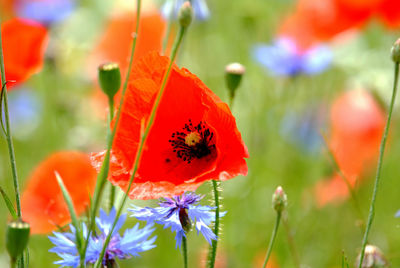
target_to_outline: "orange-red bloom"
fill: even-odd
[[[244,158],[248,157],[247,149],[236,126],[236,122],[227,105],[223,102],[194,75],[184,68],[180,69],[174,65],[162,99],[158,108],[155,120],[147,139],[133,187],[129,194],[130,198],[147,199],[163,197],[179,194],[186,190],[194,190],[204,181],[214,179],[227,180],[240,174],[247,175],[247,166]],[[135,65],[131,74],[131,78],[121,113],[121,117],[112,150],[112,160],[109,180],[124,189],[127,187],[141,133],[141,122],[148,119],[155,97],[161,86],[161,81],[169,61],[168,57],[163,57],[154,52],[147,55]],[[95,159],[98,165],[100,160],[98,155]]]
[[[329,145],[339,167],[352,187],[356,185],[357,180],[374,164],[377,158],[380,143],[385,123],[385,113],[371,94],[364,90],[352,90],[344,93],[336,99],[331,109],[331,132]],[[348,192],[346,184],[340,176],[336,174],[331,179],[320,182],[317,186],[316,191],[318,202],[321,205],[347,196]]]
[[[134,34],[136,27],[136,14],[132,13],[114,15],[110,20],[98,42],[93,54],[90,59],[90,68],[95,69],[101,64],[108,62],[115,62],[119,63],[123,75],[124,74],[128,66],[132,42],[132,34]],[[161,52],[162,46],[162,40],[166,24],[161,15],[155,8],[141,13],[137,41],[134,58],[134,62],[147,53],[154,50]]]
[[[15,81],[18,83],[22,82],[29,78],[32,74],[39,70],[43,64],[44,51],[47,43],[47,29],[35,22],[23,19],[16,18],[5,22],[1,28],[2,34],[6,79]]]
[[[95,170],[92,166],[88,155],[84,153],[71,151],[65,151],[53,154],[37,166],[28,180],[27,186],[22,195],[22,211],[24,220],[30,223],[32,233],[36,234],[45,233],[55,230],[57,225],[60,226],[67,224],[70,220],[69,213],[61,191],[55,176],[55,172],[59,173],[72,198],[76,212],[81,214],[89,204],[91,196],[94,190],[97,175]]]
[[[326,0],[322,1],[306,0],[299,0],[293,13],[288,16],[284,21],[280,30],[280,34],[288,36],[297,42],[300,47],[307,48],[318,42],[325,41],[329,41],[339,34],[351,29],[358,29],[363,26],[374,17],[380,18],[386,26],[392,28],[400,26],[400,6],[397,0]]]

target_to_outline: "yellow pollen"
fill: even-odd
[[[188,134],[187,134],[185,138],[185,144],[189,146],[194,146],[200,142],[201,138],[200,134],[197,132],[192,132]]]

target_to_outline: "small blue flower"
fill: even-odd
[[[315,46],[306,51],[300,51],[293,40],[285,37],[277,38],[272,45],[267,45],[261,44],[254,46],[252,54],[253,54],[253,58],[266,68],[273,74],[279,76],[295,76],[302,73],[312,75],[320,73],[329,67],[332,61],[332,53],[328,47],[321,45]]]
[[[169,19],[172,12],[172,18],[176,19],[178,15],[178,13],[182,5],[186,0],[166,0],[166,1],[162,7],[161,12],[164,18]],[[196,20],[203,21],[208,19],[210,15],[210,13],[207,4],[205,0],[192,0],[191,3],[193,10],[194,15]]]
[[[200,232],[211,245],[211,240],[216,240],[217,238],[209,227],[209,226],[215,219],[214,207],[206,206],[196,205],[203,197],[192,193],[185,193],[180,196],[176,196],[173,198],[165,198],[165,200],[159,203],[160,207],[154,208],[150,208],[148,207],[142,208],[135,206],[129,210],[133,213],[132,216],[150,223],[156,222],[156,223],[164,225],[164,228],[171,228],[171,232],[176,232],[176,246],[180,247],[183,236],[186,236],[186,232],[190,229],[191,221],[193,221],[198,234]],[[223,216],[227,213],[224,212],[219,215]]]
[[[65,19],[72,13],[76,6],[75,1],[71,0],[42,0],[38,1],[26,0],[21,0],[17,7],[17,12],[18,16],[25,18],[31,19],[42,23],[46,25],[59,22]]]
[[[112,234],[110,242],[106,250],[103,263],[117,259],[123,259],[130,258],[130,256],[139,256],[138,253],[149,250],[155,247],[154,243],[156,238],[156,235],[150,239],[149,238],[154,230],[150,224],[139,230],[139,224],[137,224],[132,228],[126,230],[122,237],[118,232],[123,225],[126,219],[126,214],[123,214],[118,220]],[[76,247],[75,234],[75,228],[70,225],[71,233],[63,233],[53,232],[55,237],[49,237],[52,243],[57,245],[49,251],[57,254],[63,259],[54,263],[62,266],[63,267],[77,267],[79,264],[79,255]],[[94,235],[89,238],[89,242],[85,258],[85,263],[87,264],[96,262],[100,256],[104,242],[108,234],[110,233],[113,222],[116,216],[116,211],[114,207],[108,215],[100,208],[100,217],[96,219],[96,224],[101,234]],[[83,223],[83,237],[87,237],[87,228]]]

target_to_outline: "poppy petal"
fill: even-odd
[[[88,155],[84,153],[71,151],[66,151],[53,154],[38,165],[29,178],[26,188],[22,195],[22,210],[24,219],[31,224],[31,232],[34,234],[47,233],[56,229],[56,226],[62,226],[66,224],[70,221],[70,216],[61,191],[54,174],[57,171],[61,176],[66,187],[70,194],[73,201],[75,210],[78,214],[82,213],[89,204],[91,194],[93,193],[97,176],[96,171],[92,166]]]
[[[14,18],[4,23],[1,28],[2,32],[4,57],[6,77],[7,80],[13,80],[19,83],[27,80],[30,76],[41,68],[43,64],[44,52],[47,42],[48,36],[46,28],[33,21],[18,18]]]

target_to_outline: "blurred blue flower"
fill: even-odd
[[[34,20],[46,25],[59,22],[67,18],[72,12],[75,8],[75,0],[39,0],[35,1],[29,0],[21,0],[17,5],[17,15],[21,17]]]
[[[113,231],[111,239],[104,256],[103,264],[116,259],[125,259],[131,256],[139,256],[139,252],[147,251],[155,247],[154,243],[156,238],[156,235],[150,239],[149,238],[154,230],[150,224],[139,230],[139,224],[137,224],[132,228],[126,230],[122,237],[118,232],[123,225],[126,219],[126,214],[123,214],[118,220],[116,225]],[[55,237],[49,237],[52,243],[57,245],[49,251],[57,254],[63,259],[54,263],[63,266],[77,267],[79,264],[79,255],[76,247],[75,234],[75,228],[70,225],[71,233],[63,233],[53,232]],[[108,234],[110,233],[113,222],[116,216],[116,211],[113,207],[108,216],[104,210],[100,209],[100,217],[95,219],[97,226],[100,231],[100,234],[91,236],[89,242],[85,258],[85,263],[87,264],[96,262],[99,257],[105,240]],[[83,225],[83,236],[87,237],[87,229],[85,225]]]
[[[24,139],[29,137],[35,129],[36,130],[39,125],[41,119],[42,107],[41,101],[36,92],[32,90],[23,88],[19,88],[8,93],[8,103],[9,111],[10,123],[12,134],[15,138],[20,139]],[[3,115],[3,121],[4,119],[4,113]]]
[[[276,39],[272,45],[259,44],[254,46],[252,53],[253,58],[265,67],[273,74],[279,76],[295,76],[302,73],[310,75],[317,74],[322,72],[329,67],[332,61],[332,52],[328,47],[321,45],[315,46],[305,51],[300,51],[293,40],[281,36],[280,38]]]
[[[178,15],[178,13],[182,5],[186,0],[167,0],[164,4],[161,9],[161,12],[164,18],[169,19],[172,12],[172,18],[176,19]],[[196,20],[203,21],[208,19],[210,15],[210,13],[207,4],[205,0],[193,0],[191,1],[190,1],[192,6],[194,15]]]
[[[195,205],[204,197],[194,194],[196,193],[185,193],[180,196],[176,196],[173,198],[165,198],[165,200],[159,203],[160,207],[154,208],[150,208],[148,207],[142,208],[135,206],[129,210],[133,213],[132,216],[150,223],[156,222],[156,223],[164,225],[164,229],[170,227],[172,232],[176,232],[176,247],[180,247],[183,236],[187,237],[185,232],[189,231],[193,221],[198,234],[200,231],[207,241],[211,244],[211,240],[216,240],[217,238],[209,226],[215,219],[214,207],[207,206]],[[224,212],[219,215],[223,216],[227,213]]]
[[[324,142],[321,136],[320,132],[324,127],[325,119],[325,115],[322,109],[318,107],[312,107],[303,112],[299,112],[291,111],[286,114],[283,119],[281,125],[281,134],[286,140],[299,146],[300,148],[309,153],[315,153],[319,152]]]

